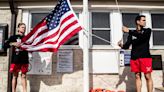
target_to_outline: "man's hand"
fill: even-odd
[[[122,29],[123,32],[128,33],[129,31],[128,27],[123,26]]]
[[[13,42],[9,44],[11,45],[10,46],[20,47],[20,44],[22,43],[18,42]]]
[[[118,46],[122,48],[123,47],[122,40],[118,41]]]

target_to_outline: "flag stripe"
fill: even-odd
[[[35,28],[34,26],[34,29],[23,38],[22,41],[25,42],[26,41],[27,43],[27,39],[28,41],[31,37],[32,38],[37,35],[40,31],[44,31],[46,28],[47,30],[46,24],[47,23],[43,21],[43,23],[41,20],[41,23],[37,24]],[[38,28],[39,28],[39,29],[38,30]],[[42,30],[42,29],[43,29],[44,30]],[[31,41],[31,40],[30,39],[30,41]]]
[[[70,12],[68,12],[68,14],[66,14],[65,16],[67,17],[64,19],[63,18],[61,20],[62,21],[60,26],[60,28],[62,24],[64,24],[65,22],[74,17],[74,16],[73,14],[70,14]],[[35,38],[37,38],[38,36],[40,36],[45,33],[48,32],[48,30],[45,31],[41,31],[41,32],[37,34],[37,36]],[[68,16],[66,16],[66,15],[68,15]],[[70,14],[70,15],[69,14]]]
[[[35,50],[41,49],[46,47],[51,48],[52,47],[57,48],[60,42],[66,37],[67,37],[68,34],[69,36],[71,32],[72,34],[72,30],[75,31],[73,30],[78,31],[76,30],[82,28],[80,27],[77,28],[75,24],[74,26],[72,26],[69,30],[68,28],[67,33],[63,34],[58,40],[58,42],[50,41],[48,42],[53,42],[53,44],[49,44],[45,43],[39,44],[38,46],[28,45],[23,45],[25,46],[21,48],[27,48],[27,50],[32,51]],[[53,39],[52,38],[52,40],[53,40]],[[30,49],[31,49],[32,50],[30,50]]]
[[[48,41],[47,40],[54,38],[58,38],[65,32],[67,31],[65,30],[67,30],[72,26],[78,23],[76,20],[75,21],[68,25],[62,30],[59,29],[57,32],[41,40],[39,41],[41,42],[39,42],[35,45],[34,46],[38,45],[44,42],[44,43]],[[57,41],[58,39],[55,40]],[[60,30],[60,34],[59,32]]]
[[[60,26],[57,27],[57,29],[60,28],[64,23],[75,16],[71,12],[69,12],[64,15],[65,17],[63,17],[61,19],[62,22],[60,23]],[[43,31],[43,32],[40,33],[39,32],[37,36],[34,39],[36,39],[38,36],[42,35],[43,33],[47,33]],[[56,32],[57,30],[55,31],[55,30],[48,30],[53,32]],[[65,18],[66,17],[66,18]],[[51,33],[51,32],[50,33]]]
[[[38,42],[44,38],[45,38],[55,33],[60,33],[58,34],[62,33],[58,30],[60,28],[62,31],[65,27],[65,26],[69,25],[72,21],[76,20],[72,15],[71,13],[71,15],[67,17],[71,18],[68,20],[68,18],[62,20],[66,22],[63,22],[63,24],[60,24],[55,30],[51,30],[43,34],[38,37],[34,38],[36,39],[34,40],[32,45],[36,45]],[[58,36],[54,38],[60,37]],[[69,13],[68,12],[68,14],[69,14]],[[70,17],[71,16],[73,17]]]
[[[83,30],[81,29],[83,28],[79,27],[77,28],[68,35],[63,39],[59,42],[61,43],[56,43],[58,44],[51,42],[52,43],[47,43],[43,45],[36,47],[31,47],[28,49],[26,50],[30,51],[34,51],[32,50],[39,51],[43,51],[43,52],[51,50],[52,52],[56,52],[60,45],[64,43],[66,41],[71,37],[76,34],[79,30]],[[52,45],[55,44],[57,45]]]
[[[31,51],[47,51],[56,52],[58,48],[68,40],[74,35],[81,30],[82,30],[82,27],[81,27],[77,18],[75,14],[70,6],[70,4],[69,0],[59,0],[59,1],[53,11],[47,16],[38,24],[37,24],[31,32],[26,36],[22,39],[22,44],[20,48],[24,50]]]
[[[26,36],[23,38],[22,42],[26,42],[24,43],[29,44],[34,43],[32,42],[36,39],[34,39],[37,35],[37,34],[41,32],[41,31],[48,30],[46,25],[45,25],[41,27],[34,33],[33,32],[33,31],[30,32],[31,37],[30,37],[27,39]],[[31,32],[33,33],[31,36]],[[25,41],[26,38],[27,40]]]
[[[71,33],[71,35],[67,35],[67,37],[60,42],[59,44],[58,47],[55,48],[53,46],[51,48],[43,48],[43,49],[40,49],[36,51],[42,51],[43,52],[51,51],[51,52],[57,52],[57,49],[60,47],[61,44],[63,44],[64,42],[67,41],[70,37],[76,34],[76,32],[78,32],[79,30],[82,30],[82,28],[81,27],[79,27]],[[49,43],[50,45],[55,44],[52,42],[52,43]],[[47,44],[48,44],[48,43]]]

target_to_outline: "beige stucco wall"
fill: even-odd
[[[28,78],[28,92],[45,92],[45,90],[48,92],[52,92],[56,91],[61,92],[83,92],[83,74],[82,51],[80,50],[74,50],[74,72],[72,73],[66,74],[68,73],[61,74],[63,73],[57,73],[56,70],[56,54],[54,54],[52,69],[53,71],[51,76],[32,75],[28,75],[27,80]],[[126,92],[135,92],[135,79],[134,74],[130,72],[130,67],[126,66],[127,67],[120,67],[120,71],[119,75],[117,74],[90,74],[90,84],[91,88],[102,88],[110,90],[122,90]],[[152,74],[153,79],[154,83],[154,88],[158,87],[162,87],[163,79],[163,77],[162,70],[154,70]],[[164,55],[164,50],[151,50],[152,54],[160,54]],[[144,77],[142,77],[143,83],[142,92],[146,92],[146,83]],[[19,78],[18,88],[18,92],[22,92],[21,81]],[[144,76],[143,74],[142,76]]]
[[[8,60],[7,56],[5,57],[0,57],[0,92],[7,92],[7,87],[8,73]]]
[[[57,73],[56,66],[57,68],[57,59],[56,54],[53,55],[52,68],[52,74],[50,75],[29,75],[27,76],[28,84],[28,92],[59,92],[83,92],[83,67],[82,54],[82,50],[78,49],[74,50],[73,51],[73,67],[74,71],[71,73]],[[19,81],[18,85],[17,92],[22,92],[21,80],[19,76]]]
[[[74,54],[73,60],[74,64],[74,72],[72,73],[57,73],[56,70],[56,61],[57,59],[56,54],[54,54],[52,68],[52,75],[45,76],[41,75],[29,75],[27,76],[28,84],[28,92],[83,92],[83,82],[83,54],[81,49],[75,49],[73,50]],[[120,73],[118,74],[90,74],[90,84],[91,88],[102,88],[112,90],[117,90],[115,89],[122,90],[123,90],[127,92],[134,92],[135,88],[134,79],[134,74],[130,73],[130,68],[128,67],[120,67]],[[8,56],[0,56],[0,92],[5,92],[7,91],[8,67]],[[7,23],[9,24],[9,28],[10,30],[11,16],[10,10],[4,9],[6,10],[2,9],[4,10],[0,10],[0,23]],[[154,87],[158,87],[162,86],[163,80],[163,75],[161,70],[157,71],[154,71],[152,74],[154,82]],[[164,62],[164,50],[152,50],[151,53],[154,54],[160,54],[162,55],[162,59]],[[22,21],[22,10],[19,9],[17,21],[17,24]],[[22,92],[22,90],[21,81],[19,77],[18,83],[17,92]],[[145,81],[143,76],[143,89],[142,87],[143,92],[146,92],[146,86]],[[100,4],[100,2],[93,2],[94,5]],[[105,6],[107,4],[112,4],[107,2],[105,2]],[[105,7],[101,9],[109,9]],[[118,88],[115,87],[118,85]],[[157,4],[155,5],[159,5],[161,4]],[[153,3],[150,4],[153,5]],[[113,5],[115,4],[114,2]],[[124,4],[126,3],[121,3]]]
[[[72,73],[57,73],[56,70],[57,61],[56,54],[53,55],[52,74],[53,75],[47,75],[49,76],[43,75],[29,75],[27,76],[28,84],[28,92],[45,92],[45,90],[48,92],[54,92],[55,90],[59,92],[82,92],[83,90],[83,71],[82,73],[83,67],[82,54],[82,50],[80,49],[75,49],[77,50],[73,50],[73,66],[74,72]],[[7,84],[9,80],[8,79],[8,55],[6,56],[0,56],[0,92],[7,92]],[[9,29],[10,29],[11,23],[11,15],[10,10],[6,9],[2,9],[4,10],[0,10],[0,23],[5,23],[9,24]],[[17,24],[22,21],[22,11],[20,8],[18,11]],[[22,92],[22,89],[20,75],[19,76],[17,90],[17,92]],[[10,33],[10,31],[9,30],[9,35]]]
[[[6,92],[7,91],[7,87],[8,73],[8,56],[0,56],[0,92]],[[9,29],[10,29],[11,17],[11,15],[10,10],[1,10],[0,8],[0,23],[7,23],[9,25]]]
[[[91,75],[90,81],[91,87],[91,88],[95,89],[99,88],[103,88],[103,89],[115,91],[118,90],[128,92],[135,92],[135,78],[134,74],[130,72],[130,67],[126,66],[127,67],[122,67],[121,66],[119,75],[106,74],[100,75],[102,74],[95,75],[97,74]],[[154,83],[154,88],[161,87],[162,87],[163,79],[163,75],[161,70],[154,70],[152,74],[152,76]],[[146,82],[144,78],[144,76],[142,73],[142,92],[147,92],[146,86]]]
[[[130,67],[128,66],[124,67],[120,67],[119,71],[120,69],[119,75],[117,74],[90,74],[90,84],[91,88],[95,89],[99,88],[103,88],[103,89],[116,91],[117,90],[122,90],[126,92],[135,92],[135,78],[134,74],[130,72]],[[154,84],[154,88],[162,87],[164,82],[164,71],[160,70],[155,70],[152,72],[152,76]],[[151,50],[151,54],[156,55],[162,55],[162,61],[164,61],[164,50]],[[146,86],[146,82],[143,73],[142,76],[142,83],[143,81],[142,88],[142,92],[147,92]],[[164,65],[163,63],[163,67],[164,69]]]

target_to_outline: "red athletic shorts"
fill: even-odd
[[[11,73],[16,72],[20,72],[21,71],[23,73],[27,73],[28,71],[28,66],[30,65],[26,64],[11,64],[10,67],[10,71]]]
[[[136,72],[134,73],[140,72],[147,73],[151,73],[152,71],[152,58],[141,58],[134,60],[130,60],[131,72]]]

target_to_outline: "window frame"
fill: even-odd
[[[149,12],[151,17],[151,24],[152,28],[151,26],[152,32],[152,40],[153,38],[153,32],[154,34],[153,30],[162,31],[162,29],[164,33],[164,28],[153,28],[152,18],[152,14],[163,14],[164,16],[164,11],[160,11],[156,10],[158,11],[151,11]],[[153,46],[152,49],[164,49],[164,45],[155,45],[152,43]]]
[[[92,30],[98,30],[96,31],[106,30],[110,30],[110,43],[112,39],[111,31],[112,33],[112,29],[111,26],[112,28],[111,23],[111,18],[112,14],[111,16],[112,12],[111,10],[91,10],[90,13],[90,30],[91,28],[90,34],[92,34]],[[92,28],[92,13],[109,13],[109,18],[110,28]],[[90,35],[90,39],[91,49],[113,49],[112,45],[111,44],[107,45],[93,45],[92,38],[93,36]]]

